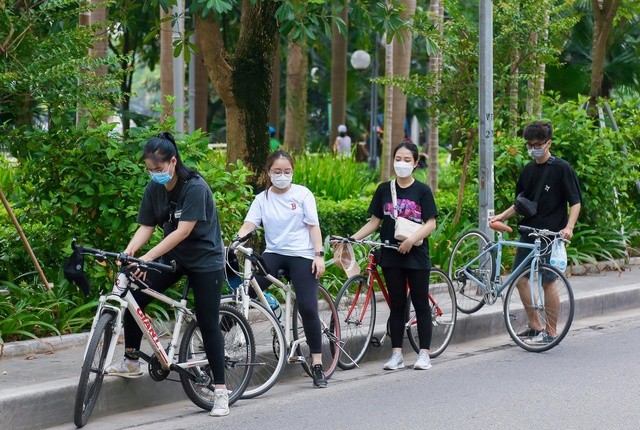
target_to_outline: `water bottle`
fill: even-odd
[[[275,316],[280,320],[282,315],[282,310],[278,301],[273,295],[267,292],[265,292],[265,297],[267,301]]]

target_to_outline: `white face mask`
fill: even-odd
[[[398,161],[400,162],[395,162],[393,166],[397,177],[401,178],[405,178],[410,176],[414,169],[414,165],[406,162]]]
[[[270,178],[272,183],[276,188],[280,189],[284,189],[288,187],[291,183],[292,181],[292,173],[288,174],[283,173],[279,174],[270,174]]]

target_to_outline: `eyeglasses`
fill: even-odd
[[[293,171],[291,170],[270,170],[270,174],[277,175],[279,175],[278,176],[283,174],[287,176],[288,176],[292,175]]]
[[[529,149],[542,149],[549,141],[550,140],[545,140],[547,141],[537,143],[533,142],[528,142],[526,143],[526,147]]]

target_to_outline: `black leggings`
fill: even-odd
[[[408,282],[412,301],[416,314],[420,349],[430,349],[432,330],[431,314],[428,297],[430,269],[424,270],[419,270],[400,268],[382,268],[383,273],[390,298],[390,312],[389,323],[392,348],[402,348],[405,326],[407,303],[407,295],[406,288]]]
[[[219,314],[221,294],[221,290],[224,280],[224,270],[205,272],[195,272],[180,268],[174,273],[160,273],[152,271],[147,272],[147,282],[155,291],[163,292],[179,281],[182,276],[186,275],[189,283],[190,288],[193,292],[196,318],[203,338],[205,352],[214,376],[214,384],[225,384],[224,340],[219,326]],[[127,310],[124,320],[125,348],[139,350],[142,338],[142,333],[131,314]],[[152,301],[151,297],[139,291],[133,291],[132,293],[142,310]]]
[[[301,257],[286,256],[273,253],[263,253],[262,256],[270,272],[273,276],[277,275],[278,270],[283,269],[288,271],[289,277],[296,293],[296,300],[302,321],[307,343],[311,353],[321,353],[322,338],[322,334],[318,311],[318,290],[319,284],[312,272],[312,260]],[[256,275],[256,279],[263,290],[269,287],[270,283],[266,278]]]

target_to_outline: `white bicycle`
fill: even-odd
[[[254,235],[255,230],[244,237],[234,239],[227,252],[238,251],[244,258],[244,271],[238,274],[243,280],[241,285],[235,289],[232,295],[223,297],[221,303],[231,305],[239,309],[250,323],[253,330],[256,348],[256,361],[252,364],[253,370],[251,381],[241,398],[252,398],[264,393],[274,385],[286,362],[301,364],[306,373],[311,376],[311,354],[306,342],[301,319],[298,313],[293,288],[288,279],[286,273],[280,273],[275,277],[270,274],[264,262],[259,254],[254,253],[253,249],[241,245]],[[325,288],[319,285],[318,298],[318,308],[321,322],[322,336],[322,359],[325,375],[328,379],[335,371],[340,351],[340,326],[333,300]],[[284,298],[284,309],[281,322],[272,310],[254,275],[265,276],[272,284],[271,288],[276,288]],[[255,293],[257,299],[251,299],[249,293],[251,287]]]
[[[106,365],[112,361],[121,330],[124,315],[127,308],[143,333],[143,337],[154,352],[151,356],[136,350],[134,355],[148,362],[149,374],[154,381],[161,381],[167,379],[171,371],[177,372],[184,391],[192,402],[199,407],[209,411],[213,406],[213,376],[204,349],[202,337],[194,314],[187,306],[188,284],[184,287],[180,301],[176,301],[152,289],[146,284],[133,276],[132,264],[143,269],[170,272],[175,271],[175,262],[171,265],[154,262],[146,262],[124,254],[104,251],[76,245],[74,241],[71,248],[82,255],[92,255],[98,260],[120,264],[111,293],[100,297],[85,353],[75,401],[74,422],[77,427],[83,427],[89,419],[95,407],[105,374]],[[250,380],[252,371],[251,363],[255,361],[255,350],[253,334],[248,321],[232,306],[220,306],[220,322],[225,341],[225,382],[229,393],[229,404],[235,402],[242,394]],[[175,326],[167,347],[163,347],[160,337],[151,320],[139,306],[131,292],[137,290],[171,306],[175,312]]]

